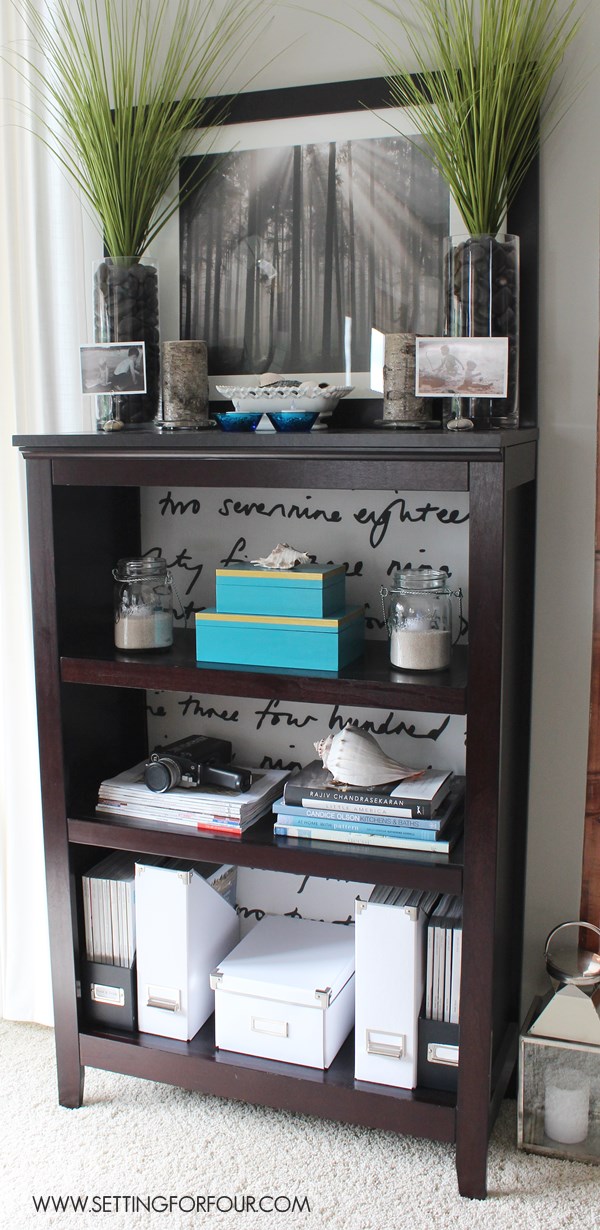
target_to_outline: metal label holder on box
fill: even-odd
[[[133,1030],[137,1028],[136,966],[119,966],[112,963],[94,962],[83,958],[80,971],[81,995],[85,1015],[88,1020],[115,1028],[127,1030]]]

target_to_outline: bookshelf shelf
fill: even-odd
[[[368,429],[259,439],[208,432],[165,438],[158,432],[19,437],[16,441],[26,460],[40,750],[60,1103],[80,1106],[86,1064],[207,1092],[456,1143],[458,1185],[463,1195],[485,1196],[488,1135],[517,1056],[528,758],[536,432],[532,429],[454,437],[443,433],[384,434]],[[459,1096],[422,1090],[410,1092],[354,1081],[351,1040],[325,1073],[215,1052],[210,1023],[189,1045],[141,1035],[105,1034],[80,1023],[77,993],[78,941],[73,895],[78,873],[111,849],[223,860],[245,866],[464,894]],[[403,676],[391,671],[385,645],[369,644],[364,657],[339,673],[200,666],[195,662],[193,632],[180,632],[171,651],[141,660],[117,653],[111,643],[112,596],[105,580],[117,559],[141,550],[141,490],[151,486],[214,487],[236,484],[254,488],[464,491],[469,495],[469,650],[454,652],[451,671],[425,677]],[[447,857],[275,838],[268,818],[241,838],[216,837],[103,819],[93,810],[99,781],[148,755],[145,689],[305,701],[313,704],[344,703],[362,707],[465,715],[467,724],[465,826],[461,843]]]
[[[232,666],[210,667],[196,663],[194,632],[176,632],[173,649],[162,652],[150,661],[118,653],[104,631],[95,637],[87,636],[87,643],[70,648],[61,655],[61,679],[66,683],[179,691],[307,701],[320,704],[339,703],[461,714],[466,714],[467,649],[459,646],[455,652],[450,669],[424,678],[391,670],[387,645],[379,642],[367,642],[363,656],[339,672],[286,670]]]
[[[233,863],[237,865],[367,882],[384,882],[391,885],[436,889],[441,892],[462,893],[462,861],[463,841],[459,842],[449,856],[438,856],[348,845],[279,838],[273,835],[273,816],[265,818],[240,838],[187,832],[179,828],[150,828],[143,820],[125,826],[98,816],[94,819],[68,819],[69,840],[78,845],[169,855],[174,857]]]
[[[214,1018],[210,1019],[190,1043],[144,1034],[106,1033],[86,1031],[80,1037],[82,1061],[90,1065],[130,1075],[155,1079],[158,1058],[168,1082],[182,1087],[263,1105],[397,1131],[449,1142],[455,1139],[456,1095],[442,1091],[418,1090],[412,1091],[354,1081],[354,1037],[352,1032],[327,1072],[214,1049]]]

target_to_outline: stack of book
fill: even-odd
[[[283,770],[264,770],[252,769],[252,785],[245,792],[216,786],[176,787],[164,793],[155,793],[146,786],[144,779],[145,760],[118,775],[101,781],[96,811],[117,818],[121,824],[148,824],[160,827],[181,826],[192,832],[207,832],[238,836],[270,811],[273,801],[278,797],[289,774]]]
[[[462,897],[444,894],[430,915],[428,927],[425,996],[425,1017],[431,1020],[458,1023],[462,948]]]
[[[360,844],[444,855],[449,853],[462,832],[463,816],[464,778],[455,775],[449,770],[425,770],[420,776],[396,785],[369,788],[341,787],[333,783],[331,775],[318,760],[290,777],[284,787],[283,796],[272,805],[276,818],[274,829],[275,835],[288,838]]]
[[[85,941],[87,961],[109,963],[119,966],[130,967],[133,963],[135,952],[135,933],[133,891],[135,872],[135,857],[129,854],[115,853],[105,858],[82,877]]]
[[[80,980],[83,1009],[87,1017],[100,1024],[129,1029],[137,1028],[137,1007],[135,966],[136,938],[134,893],[135,855],[114,852],[88,870],[81,878],[84,924],[85,951],[81,957]],[[160,856],[148,855],[148,862],[161,862]]]
[[[195,937],[198,953],[207,950],[206,989],[213,958],[224,954],[213,952],[219,919],[229,921],[228,944],[236,943],[237,920],[235,909],[236,868],[229,864],[195,862],[151,854],[140,856],[116,852],[96,864],[81,877],[84,922],[85,954],[81,961],[81,994],[85,1015],[94,1022],[125,1029],[145,1028],[150,984],[160,983],[163,995],[173,981],[172,971],[179,955],[174,938],[178,924],[191,933],[185,910],[174,908],[173,885],[180,890],[178,901],[185,901],[185,891],[193,880],[209,887],[208,902],[216,914],[209,927]],[[153,954],[159,945],[156,939],[156,930],[168,951],[167,971],[160,969],[160,977],[146,977],[147,952]],[[150,897],[150,908],[140,917],[138,897],[141,870],[150,885],[159,884],[162,894]],[[139,998],[136,990],[141,971],[135,966],[141,950],[144,958],[142,989]],[[220,902],[215,908],[213,899],[215,892],[228,904],[226,910]],[[196,967],[193,980],[194,989],[200,981]],[[159,1027],[151,1032],[163,1033],[160,1023]]]
[[[181,871],[196,870],[215,890],[235,907],[235,867],[229,865],[198,863],[150,854],[139,856],[116,852],[108,856],[82,876],[82,887],[86,957],[88,961],[106,963],[127,968],[132,967],[136,951],[135,898],[134,890],[136,863]]]

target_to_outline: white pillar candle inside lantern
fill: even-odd
[[[600,928],[581,919],[558,924],[546,939],[545,954],[546,969],[557,991],[542,1006],[539,999],[533,1006],[520,1040],[518,1135],[518,1147],[549,1156],[561,1156],[600,1165],[600,1017],[592,997],[600,982]]]
[[[545,1134],[551,1139],[566,1144],[575,1144],[585,1140],[588,1132],[590,1086],[589,1078],[575,1068],[566,1067],[561,1071],[554,1071],[546,1077],[544,1125]]]

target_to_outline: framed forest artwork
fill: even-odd
[[[372,330],[436,335],[442,331],[443,238],[450,232],[450,198],[445,184],[424,153],[404,112],[387,105],[387,85],[381,78],[239,96],[226,124],[211,133],[208,160],[193,155],[181,163],[181,178],[196,185],[179,210],[180,336],[207,341],[212,393],[219,382],[253,385],[264,372],[302,380],[354,385],[354,397],[381,396],[381,386],[372,388],[371,365]],[[199,131],[199,151],[207,136]]]

